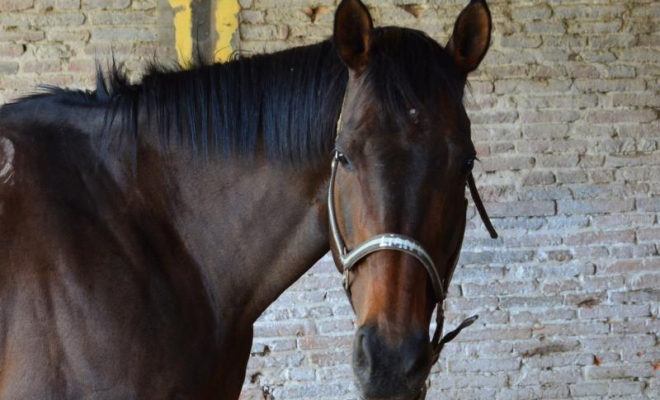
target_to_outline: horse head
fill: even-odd
[[[344,274],[344,285],[357,317],[357,330],[353,351],[353,367],[362,396],[366,399],[417,399],[425,390],[425,382],[441,348],[438,333],[432,342],[428,333],[433,312],[438,305],[438,326],[442,329],[442,303],[460,252],[466,224],[466,185],[473,189],[471,173],[477,155],[470,134],[470,122],[463,104],[463,92],[468,74],[477,68],[490,45],[491,15],[484,0],[472,0],[459,16],[448,44],[444,48],[422,32],[401,28],[374,28],[369,11],[359,0],[343,0],[336,13],[334,27],[334,44],[339,56],[349,70],[349,79],[339,120],[328,202],[331,228],[331,248],[337,266]]]

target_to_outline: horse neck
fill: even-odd
[[[181,148],[166,155],[141,145],[141,158],[159,167],[138,166],[138,181],[146,198],[158,205],[156,209],[165,209],[172,216],[173,229],[180,238],[189,256],[198,267],[213,309],[221,315],[224,323],[229,319],[251,323],[288,287],[329,250],[327,215],[325,199],[330,168],[323,168],[319,165],[296,167],[268,161],[261,156],[249,161],[236,158],[210,157],[204,160]]]

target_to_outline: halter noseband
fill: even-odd
[[[454,330],[439,339],[443,329],[444,319],[443,303],[446,297],[446,291],[458,258],[458,252],[460,252],[461,243],[448,274],[450,278],[446,281],[442,279],[431,257],[418,241],[410,237],[393,233],[387,233],[376,235],[352,250],[347,248],[338,226],[334,204],[336,175],[339,163],[339,152],[335,151],[332,160],[328,194],[328,208],[332,242],[339,254],[337,260],[341,265],[343,273],[343,286],[352,307],[351,284],[350,273],[360,261],[373,253],[384,250],[398,251],[415,257],[425,268],[430,279],[437,300],[436,325],[436,330],[431,341],[433,355],[432,364],[436,363],[445,344],[453,339],[465,328],[473,324],[478,319],[477,314],[465,320]],[[472,174],[470,172],[467,182],[474,202],[479,214],[492,238],[497,238],[498,236],[489,218],[478,193]],[[341,130],[343,112],[346,99],[345,95],[341,108],[337,124],[336,138],[338,138]],[[425,399],[429,384],[428,382],[421,390],[419,400]]]
[[[419,242],[412,238],[402,235],[389,233],[376,235],[349,252],[338,228],[334,204],[334,190],[338,161],[337,152],[332,161],[332,167],[328,195],[328,208],[332,240],[339,253],[339,260],[343,270],[343,286],[350,300],[350,271],[356,266],[358,262],[374,252],[385,250],[393,250],[408,254],[419,260],[428,272],[437,299],[444,300],[445,296],[444,285],[432,259]]]

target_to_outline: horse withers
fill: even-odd
[[[467,74],[478,66],[488,48],[491,22],[485,1],[473,0],[458,17],[450,43],[444,48],[420,31],[394,27],[374,28],[368,11],[359,0],[343,0],[337,11],[333,39],[314,45],[179,71],[152,67],[139,84],[131,84],[117,68],[106,76],[99,73],[95,92],[51,88],[0,108],[0,399],[238,399],[252,342],[252,324],[273,301],[330,249],[345,277],[345,287],[358,317],[353,362],[361,397],[368,399],[416,399],[424,394],[424,382],[443,342],[429,339],[428,330],[433,309],[442,300],[459,253],[465,225],[465,184],[476,194],[470,172],[476,156],[462,99]]]

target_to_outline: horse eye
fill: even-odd
[[[474,165],[475,157],[471,157],[467,159],[466,159],[463,166],[462,165],[462,170],[461,172],[463,176],[466,176],[471,173],[474,167]]]
[[[348,165],[348,160],[345,155],[345,154],[339,151],[337,151],[335,156],[338,161],[343,165],[345,166]]]

